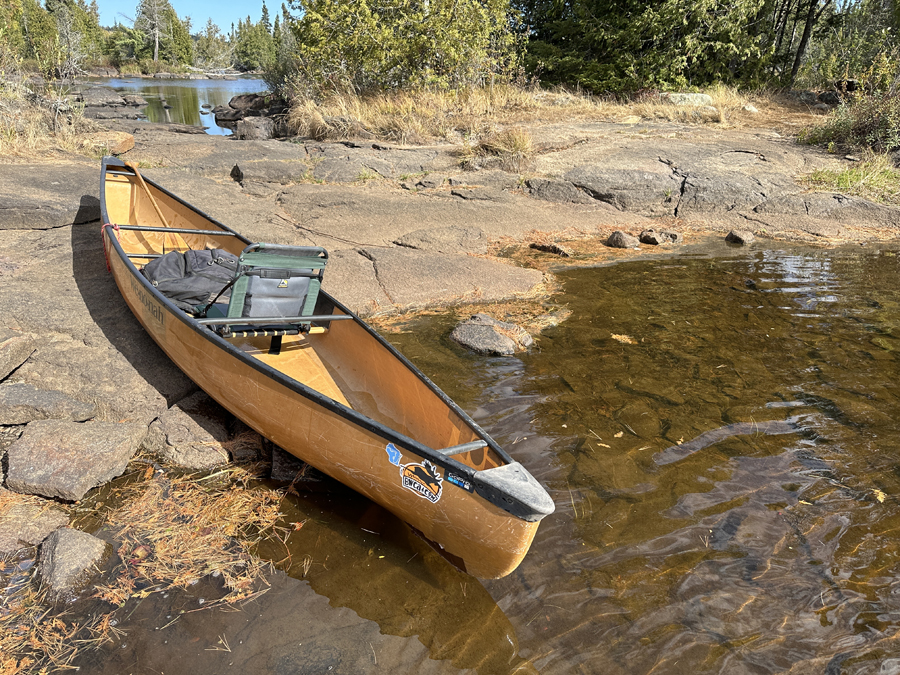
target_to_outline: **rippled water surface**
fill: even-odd
[[[543,673],[659,673],[900,672],[900,582],[898,497],[900,493],[900,401],[898,397],[900,330],[899,263],[894,252],[857,249],[840,251],[800,250],[766,251],[715,258],[681,258],[567,272],[562,300],[574,313],[569,320],[544,335],[537,351],[478,372],[469,385],[491,390],[476,417],[550,487],[559,511],[544,522],[529,557],[513,577],[485,585],[515,627],[521,654]],[[448,366],[429,363],[427,341],[409,336],[400,342],[450,389]],[[472,360],[459,356],[459,372]]]
[[[558,511],[544,521],[525,563],[506,579],[482,583],[454,570],[392,517],[342,487],[326,483],[287,500],[288,518],[305,524],[272,559],[292,558],[289,577],[276,577],[274,590],[239,612],[188,613],[181,622],[154,634],[175,611],[170,607],[140,607],[133,619],[148,630],[132,634],[131,647],[96,658],[92,672],[119,672],[137,662],[169,672],[219,672],[227,666],[258,673],[368,672],[587,673],[900,673],[900,560],[898,500],[900,486],[898,257],[891,251],[860,248],[832,251],[801,249],[738,251],[722,248],[713,256],[688,256],[564,272],[565,291],[556,299],[573,310],[571,318],[543,335],[535,350],[516,359],[470,356],[447,341],[451,318],[420,319],[409,332],[389,337],[549,488]],[[232,651],[223,654],[218,638],[227,637]],[[173,671],[170,648],[180,655]]]

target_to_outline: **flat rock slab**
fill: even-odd
[[[390,249],[372,249],[363,251],[373,262],[378,280],[393,305],[402,308],[429,305],[458,300],[475,299],[486,301],[507,299],[528,293],[544,279],[539,271],[521,268],[485,259],[459,255],[439,254],[402,248]]]
[[[392,302],[379,283],[372,260],[355,249],[334,251],[330,253],[323,284],[323,289],[335,297],[357,314],[364,317],[393,309]]]
[[[79,500],[92,488],[102,484],[121,474],[139,447],[147,431],[146,425],[136,423],[118,423],[98,421],[78,423],[55,420],[30,422],[20,438],[11,445],[7,452],[8,466],[7,487],[14,491],[73,501]]]
[[[38,505],[23,503],[13,505],[0,515],[0,556],[14,552],[24,547],[38,545],[55,530],[66,525],[68,521],[68,515],[61,510],[49,504],[45,505]],[[5,501],[4,495],[14,498],[9,492],[0,488],[0,500]]]
[[[61,392],[41,389],[25,383],[0,384],[0,425],[19,425],[38,420],[55,419],[82,422],[94,417],[97,411],[95,405],[72,398]]]
[[[451,226],[441,228],[421,229],[408,233],[397,239],[394,243],[400,246],[421,250],[442,253],[449,253],[464,254],[468,253],[481,254],[487,253],[487,239],[483,231],[476,227],[465,227]]]
[[[231,177],[235,180],[243,183],[250,182],[287,184],[307,179],[311,174],[310,166],[305,157],[299,157],[294,160],[243,159],[234,165],[230,173]]]
[[[66,527],[55,530],[41,545],[39,571],[42,582],[51,589],[51,593],[56,596],[62,593],[75,591],[90,580],[97,572],[109,549],[109,545],[104,541],[87,533],[71,528]]]
[[[192,383],[165,356],[142,330],[133,315],[123,314],[121,318],[128,319],[139,332],[134,342],[121,341],[121,350],[98,341],[97,347],[62,335],[52,335],[30,359],[15,374],[15,381],[32,385],[36,389],[59,391],[76,400],[88,393],[97,406],[97,418],[102,420],[139,422],[145,427],[166,408],[166,396],[181,397],[193,388]]]
[[[33,354],[37,347],[37,341],[35,336],[27,333],[0,328],[0,382],[8,377],[12,372],[18,368]]]
[[[525,182],[531,196],[546,201],[560,203],[574,203],[581,204],[590,203],[594,200],[582,190],[576,187],[572,182],[554,179],[538,178],[531,178]]]
[[[152,433],[149,449],[175,465],[198,470],[206,470],[228,463],[231,458],[225,445],[229,439],[228,429],[234,418],[203,392],[196,392],[166,411],[151,425]]]
[[[60,227],[71,224],[88,222],[100,219],[100,205],[97,193],[99,176],[97,166],[92,164],[55,165],[51,167],[44,165],[12,164],[0,170],[0,194],[4,195],[0,203],[0,230],[17,229],[44,229]]]
[[[313,164],[313,176],[318,180],[335,183],[351,183],[375,176],[391,179],[407,174],[414,174],[442,168],[447,164],[446,159],[439,150],[431,148],[401,148],[372,143],[351,143],[309,143],[305,145],[306,151]]]
[[[77,101],[83,103],[87,106],[121,106],[126,104],[121,94],[108,86],[99,85],[83,89],[77,97]]]

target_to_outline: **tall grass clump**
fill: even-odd
[[[806,130],[801,139],[810,143],[826,145],[866,148],[876,152],[891,152],[900,148],[900,92],[893,90],[871,94],[865,93],[855,95],[832,112],[826,122],[819,126]]]

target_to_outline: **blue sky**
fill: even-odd
[[[262,0],[250,0],[250,2],[239,2],[232,0],[169,0],[179,17],[191,16],[192,22],[191,33],[198,33],[205,27],[208,18],[212,18],[224,34],[230,30],[232,21],[236,24],[239,19],[244,19],[249,15],[254,24],[261,18]],[[121,23],[129,23],[121,14],[134,19],[138,0],[97,0],[100,11],[100,23],[104,26],[111,26],[117,21]],[[275,13],[281,11],[281,0],[268,0],[266,4],[271,18],[274,20]]]

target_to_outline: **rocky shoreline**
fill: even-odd
[[[584,122],[531,126],[540,150],[525,172],[511,173],[488,161],[475,170],[462,170],[455,145],[405,147],[372,141],[252,140],[172,133],[170,128],[119,117],[106,125],[134,141],[115,148],[126,159],[140,163],[148,177],[254,240],[327,247],[331,255],[323,287],[365,318],[429,308],[527,298],[539,305],[551,285],[554,266],[602,264],[649,252],[675,254],[685,245],[740,229],[744,242],[764,249],[774,239],[829,245],[895,240],[900,232],[900,210],[839,194],[806,192],[794,178],[818,168],[840,168],[849,162],[766,129],[733,131],[704,126]],[[131,315],[107,272],[99,234],[99,163],[79,157],[37,162],[21,158],[2,158],[0,222],[0,305],[0,449],[3,489],[44,498],[20,503],[0,520],[0,556],[47,542],[41,556],[49,560],[44,581],[56,588],[84,582],[108,548],[66,533],[47,538],[71,521],[65,509],[120,472],[139,451],[156,461],[206,470],[231,462],[258,461],[266,452],[261,441],[202,393],[168,361]],[[504,318],[481,315],[461,332],[476,332],[499,322],[514,350],[530,343],[530,335],[511,339]],[[541,264],[517,265],[505,251],[530,246]],[[77,566],[59,571],[68,549]],[[618,230],[622,247],[605,246]]]

